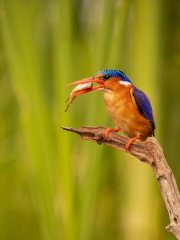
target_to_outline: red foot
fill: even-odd
[[[140,138],[140,135],[137,135],[137,136],[130,139],[128,141],[125,146],[125,150],[128,151],[131,144],[135,141]]]
[[[119,132],[120,130],[120,129],[116,127],[117,128],[106,128],[105,132],[104,130],[104,135],[106,139],[108,139],[109,133],[114,132]]]

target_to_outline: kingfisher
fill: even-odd
[[[97,83],[97,86],[81,90],[74,93],[74,96],[80,95],[91,91],[100,90],[103,92],[105,105],[106,105],[107,111],[115,124],[115,128],[106,128],[104,135],[106,139],[111,132],[117,132],[122,131],[129,139],[124,147],[127,152],[132,143],[137,140],[146,141],[147,137],[154,136],[155,127],[155,123],[151,104],[148,98],[144,92],[140,90],[134,85],[123,71],[112,69],[105,69],[97,72],[94,76],[71,83],[72,85],[75,84]]]

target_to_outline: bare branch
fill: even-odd
[[[169,216],[170,224],[165,228],[170,232],[176,237],[176,239],[180,240],[180,199],[179,192],[174,175],[164,156],[163,151],[159,143],[154,137],[150,137],[144,142],[139,141],[135,141],[130,147],[128,153],[136,157],[141,161],[148,163],[152,168],[154,172],[159,185],[161,193],[167,209]],[[73,128],[61,127],[65,130],[69,131],[74,132],[80,135],[82,139],[87,140],[95,141],[99,144],[102,144],[110,146],[122,151],[125,151],[124,147],[128,140],[128,138],[119,135],[115,133],[110,133],[108,139],[104,139],[104,135],[105,127],[83,127],[79,129]]]

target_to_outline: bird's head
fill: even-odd
[[[101,90],[115,90],[119,88],[121,86],[127,86],[131,85],[131,82],[124,72],[123,72],[119,70],[109,69],[105,69],[100,71],[95,74],[94,79],[97,79],[102,81],[103,89]]]
[[[114,90],[116,91],[120,87],[125,86],[123,87],[129,86],[132,84],[128,77],[127,77],[125,73],[119,70],[109,69],[103,69],[105,70],[98,71],[94,76],[84,79],[71,83],[70,85],[87,83],[90,82],[94,82],[98,84],[99,85],[95,87],[90,91],[97,90],[105,90],[103,91],[110,90]]]

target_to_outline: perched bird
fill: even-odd
[[[98,83],[98,86],[88,89],[87,92],[96,90],[102,90],[104,97],[105,104],[108,112],[112,118],[115,124],[116,128],[107,128],[104,133],[107,139],[110,132],[116,132],[121,131],[130,138],[126,144],[124,149],[128,150],[132,142],[137,141],[135,140],[139,139],[143,141],[148,137],[154,135],[155,125],[152,109],[150,102],[148,98],[142,91],[135,87],[125,73],[119,70],[105,69],[98,72],[92,77],[77,81],[71,84],[81,84],[89,82],[93,82]],[[77,95],[81,95],[78,92]],[[85,90],[83,93],[87,91]]]

